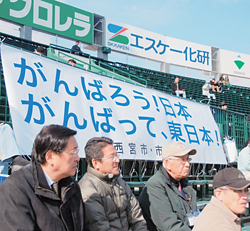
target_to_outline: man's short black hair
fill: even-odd
[[[34,161],[40,164],[44,164],[46,161],[45,157],[46,153],[50,150],[55,152],[59,154],[64,150],[68,143],[68,141],[70,137],[75,135],[77,132],[66,127],[59,125],[50,125],[42,128],[42,129],[36,137],[33,146],[32,154],[31,156]]]
[[[102,149],[108,145],[113,145],[113,140],[109,138],[105,137],[92,137],[87,143],[85,147],[86,160],[89,166],[93,167],[92,163],[92,159],[101,160],[101,159],[103,156]]]
[[[35,50],[38,52],[44,53],[45,50],[44,49],[42,46],[40,46]]]

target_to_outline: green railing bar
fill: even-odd
[[[137,76],[124,71],[114,67],[106,64],[100,61],[99,60],[98,64],[100,67],[100,63],[105,66],[112,69],[114,73],[118,72],[128,75],[128,79],[129,77],[131,80],[131,76],[135,78],[140,80],[141,81],[145,83],[145,86],[147,86],[147,80],[141,78]]]

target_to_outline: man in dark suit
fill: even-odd
[[[53,230],[68,231],[81,231],[85,230],[85,216],[84,207],[79,186],[76,181],[72,178],[76,172],[79,160],[78,151],[79,151],[77,142],[75,138],[76,131],[70,129],[59,125],[50,125],[44,127],[39,133],[35,139],[32,152],[30,164],[22,168],[9,176],[0,186],[0,221],[1,219],[0,231],[25,230],[30,230],[49,231]]]

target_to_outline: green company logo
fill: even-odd
[[[122,35],[121,34],[127,30],[129,29],[124,27],[123,27],[113,24],[110,23],[108,26],[108,30],[112,33],[115,34],[110,38],[109,39],[109,40],[115,42],[120,43],[126,45],[129,43],[129,39],[126,36]]]
[[[239,60],[235,60],[234,62],[238,68],[239,70],[243,67],[245,63],[243,61]],[[237,58],[241,58],[240,54],[239,56],[238,54]]]
[[[15,0],[7,1],[0,0],[0,18],[2,18],[43,31],[63,36],[63,37],[70,38],[84,42],[88,43],[93,44],[93,14],[89,12],[58,2],[54,0],[27,0],[19,1]]]

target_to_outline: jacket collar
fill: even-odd
[[[99,178],[99,179],[107,182],[110,183],[114,180],[116,180],[120,175],[121,174],[116,175],[110,174],[112,173],[103,174],[98,171],[92,167],[88,166],[87,168],[87,172],[88,172]]]
[[[184,196],[178,189],[178,181],[173,178],[166,170],[162,165],[160,169],[160,170],[165,180],[166,184],[168,184],[168,186],[180,196],[187,201],[187,202],[191,209],[192,207],[192,189],[191,185],[188,181],[187,178],[184,178],[180,180],[181,185],[183,190]]]
[[[37,163],[33,161],[31,161],[31,167],[33,175],[35,193],[42,196],[56,200],[60,200],[60,199],[49,186],[46,179],[43,171],[40,165],[40,164]],[[76,185],[75,181],[73,181],[71,177],[67,177],[63,179],[62,179],[58,182],[59,184],[60,192],[62,200],[63,201],[67,201],[76,191]]]
[[[30,164],[31,169],[34,182],[33,180],[33,184],[34,183],[33,187],[36,188],[42,188],[48,190],[50,190],[50,188],[48,184],[42,169],[40,165],[41,164],[39,164],[32,160]]]
[[[160,170],[162,173],[166,181],[166,183],[167,183],[172,186],[173,183],[178,189],[178,181],[171,176],[162,165],[160,169]],[[187,179],[188,178],[184,178],[180,180],[181,185],[183,188],[189,186],[190,186],[190,184]]]
[[[227,218],[232,221],[235,222],[239,222],[240,220],[240,218],[236,215],[222,202],[214,196],[212,196],[210,203],[215,207],[221,211],[222,213],[226,214]]]

